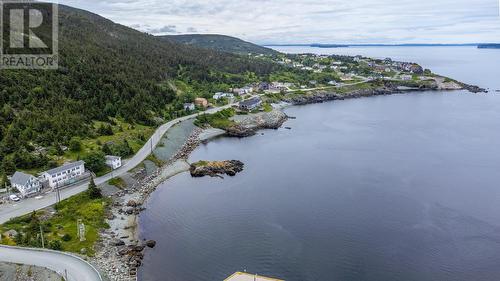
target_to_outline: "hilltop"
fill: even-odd
[[[158,36],[163,40],[172,42],[176,42],[188,45],[209,49],[230,53],[241,54],[253,54],[276,55],[278,52],[269,48],[264,47],[233,37],[223,35],[211,34],[191,34],[187,35],[174,35]]]

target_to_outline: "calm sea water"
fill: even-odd
[[[140,218],[142,237],[159,241],[157,246],[146,253],[145,264],[140,271],[140,280],[196,281],[219,281],[236,271],[247,271],[281,278],[289,281],[342,280],[409,281],[413,280],[470,281],[500,280],[500,93],[475,95],[463,92],[444,93],[431,92],[357,99],[289,108],[286,113],[298,119],[286,122],[293,130],[269,130],[260,135],[244,139],[221,138],[200,147],[191,156],[191,161],[237,159],[246,163],[245,171],[231,179],[206,178],[193,179],[187,174],[182,174],[167,181],[153,194]],[[282,51],[358,54],[419,62],[439,73],[495,90],[500,88],[499,51],[468,48],[404,48],[309,49],[287,48]]]

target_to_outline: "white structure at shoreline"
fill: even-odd
[[[64,165],[47,171],[42,173],[41,175],[44,180],[48,181],[48,185],[52,188],[60,187],[70,183],[75,182],[79,178],[84,175],[85,172],[84,161],[76,161],[78,162],[69,163]]]
[[[237,272],[235,273],[223,281],[284,281],[284,280],[272,278],[261,276],[255,274],[251,274],[244,272]]]
[[[113,170],[117,169],[122,166],[122,164],[121,157],[117,156],[107,155],[105,156],[106,164],[106,165],[113,169]]]
[[[10,179],[12,187],[16,188],[19,192],[19,193],[23,198],[37,193],[41,191],[42,186],[39,180],[35,177],[31,175],[16,171],[14,175]]]

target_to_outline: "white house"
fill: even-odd
[[[85,173],[84,161],[76,161],[78,162],[69,163],[59,167],[46,171],[41,174],[42,178],[46,180],[51,188],[60,187],[70,183],[74,182]]]
[[[218,100],[222,98],[226,98],[230,99],[234,98],[234,95],[232,93],[228,93],[218,92],[213,95],[213,99]]]
[[[22,198],[39,192],[41,190],[42,186],[39,180],[35,177],[31,175],[20,172],[16,172],[10,179],[12,187],[15,187],[19,192]]]
[[[110,167],[114,170],[117,169],[122,166],[122,164],[121,157],[117,156],[115,156],[107,155],[106,157],[105,155],[106,165]]]
[[[184,106],[184,110],[189,110],[191,111],[196,109],[194,108],[196,108],[194,103],[185,103]]]

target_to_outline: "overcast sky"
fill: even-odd
[[[119,23],[154,34],[216,33],[234,36],[260,44],[271,43],[451,43],[500,42],[500,31],[499,0],[316,0],[145,0],[59,0],[59,4],[65,4],[94,12]]]

